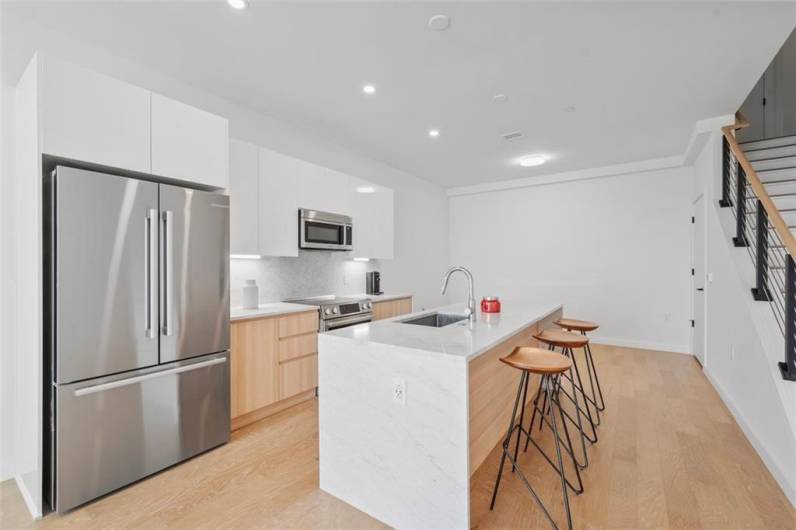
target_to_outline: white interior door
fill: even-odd
[[[693,202],[692,245],[692,330],[692,352],[703,367],[705,363],[704,354],[704,344],[705,286],[705,280],[704,215],[704,200],[702,194]]]

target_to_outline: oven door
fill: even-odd
[[[372,312],[367,312],[354,315],[340,317],[332,319],[321,320],[321,331],[330,331],[373,321],[372,320]]]

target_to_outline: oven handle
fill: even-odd
[[[324,321],[324,331],[329,331],[356,324],[369,322],[372,321],[372,312],[367,312],[369,313],[353,315],[349,317],[341,317]]]

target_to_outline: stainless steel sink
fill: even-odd
[[[420,325],[439,328],[465,320],[469,317],[459,314],[435,313],[437,312],[401,321],[398,322],[409,324]]]

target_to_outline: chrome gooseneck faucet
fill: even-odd
[[[472,323],[476,321],[476,305],[474,296],[473,277],[469,270],[461,266],[453,266],[444,275],[441,294],[445,294],[450,276],[455,272],[461,272],[466,275],[468,282],[468,288],[469,288],[467,304],[467,315]]]

